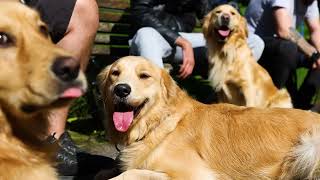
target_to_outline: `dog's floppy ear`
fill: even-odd
[[[103,97],[107,96],[106,95],[106,85],[109,74],[109,73],[111,66],[112,65],[110,65],[106,67],[98,74],[97,78],[97,82],[99,87],[99,89]],[[103,99],[105,99],[104,97]]]
[[[205,17],[203,21],[202,29],[205,39],[211,39],[212,29],[211,24],[212,24],[211,22],[213,11],[212,11],[208,13]]]
[[[170,100],[171,98],[176,96],[178,92],[178,86],[172,78],[168,72],[163,69],[161,69],[161,80],[162,92],[163,96],[166,101]]]
[[[239,29],[238,27],[239,31],[239,32],[243,37],[247,38],[248,36],[248,28],[246,19],[242,16],[240,15]]]

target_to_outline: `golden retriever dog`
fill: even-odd
[[[0,6],[0,116],[0,180],[53,180],[57,179],[57,175],[53,166],[54,155],[57,145],[48,143],[44,138],[47,137],[48,113],[51,109],[64,106],[70,103],[71,100],[82,95],[86,88],[86,82],[83,73],[79,73],[79,63],[68,53],[54,45],[50,40],[46,25],[41,21],[39,15],[33,10],[17,2],[0,1]]]
[[[129,56],[118,60],[103,70],[99,75],[99,81],[105,107],[108,115],[107,131],[111,137],[112,142],[125,145],[120,155],[121,166],[124,173],[113,179],[171,179],[184,180],[193,179],[197,180],[214,179],[220,180],[241,179],[279,179],[283,180],[302,179],[320,179],[320,115],[311,112],[294,109],[280,108],[262,108],[238,106],[227,104],[206,105],[194,100],[178,87],[175,82],[166,71],[157,67],[143,58]]]
[[[276,88],[270,76],[265,69],[260,66],[255,60],[247,43],[247,36],[248,36],[246,20],[240,15],[236,9],[229,5],[222,5],[217,7],[213,10],[205,17],[203,25],[203,32],[207,42],[209,57],[209,79],[211,83],[218,95],[218,101],[253,107],[279,107],[292,108],[291,98],[285,89],[280,90]]]

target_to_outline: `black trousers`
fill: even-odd
[[[261,65],[268,71],[271,76],[273,80],[275,85],[279,88],[287,87],[292,99],[295,108],[306,109],[310,109],[311,105],[310,103],[316,91],[316,89],[320,87],[320,70],[313,70],[311,61],[308,60],[298,49],[297,45],[287,40],[282,39],[273,37],[266,37],[261,39],[263,39],[265,43],[265,48],[261,58],[258,62]],[[296,80],[295,74],[298,67],[305,67],[309,69],[308,73],[303,83],[299,89],[297,89],[295,80]]]

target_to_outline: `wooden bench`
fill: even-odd
[[[96,58],[103,58],[103,61],[107,61],[110,63],[116,59],[121,56],[128,55],[129,53],[129,47],[128,42],[129,38],[129,34],[131,30],[129,20],[129,16],[130,0],[97,0],[99,7],[99,11],[100,19],[99,28],[97,33],[92,51],[92,56]]]

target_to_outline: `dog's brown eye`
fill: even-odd
[[[141,73],[139,76],[140,79],[147,79],[151,77],[149,74],[145,73]]]
[[[232,16],[233,15],[237,14],[235,12],[231,12]]]
[[[120,72],[116,70],[114,70],[114,72],[113,70],[111,74],[114,76],[119,76],[120,74]]]
[[[49,33],[47,27],[45,25],[41,25],[40,28],[40,32],[47,37],[48,35],[49,37]]]
[[[0,47],[8,47],[12,45],[13,44],[13,40],[12,39],[8,34],[0,32]]]
[[[222,12],[221,10],[217,10],[216,13],[219,14]]]

